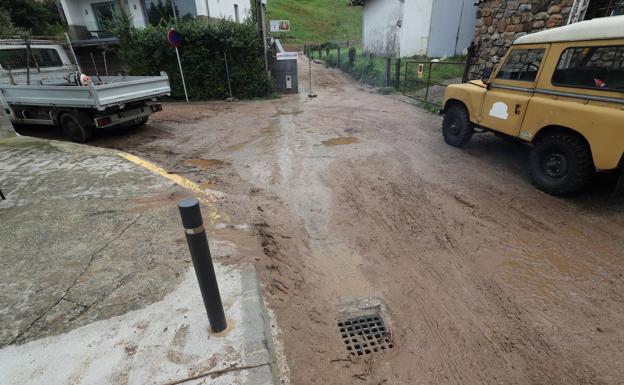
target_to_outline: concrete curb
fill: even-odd
[[[275,350],[272,337],[271,328],[271,321],[264,303],[260,287],[258,282],[256,270],[254,264],[246,264],[241,267],[240,272],[241,276],[243,300],[244,338],[244,355],[246,360],[245,365],[249,366],[264,365],[248,371],[247,384],[252,385],[275,385],[280,383],[275,362]],[[262,325],[262,330],[258,330],[258,325]]]
[[[0,111],[0,139],[4,138],[17,136],[17,134],[14,129],[9,117],[4,114],[4,112]]]

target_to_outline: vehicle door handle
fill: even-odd
[[[521,110],[521,105],[519,104],[517,104],[515,108],[515,114],[518,114],[516,115],[520,114]]]

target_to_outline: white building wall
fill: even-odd
[[[430,38],[427,55],[431,57],[452,56],[456,54],[461,54],[469,45],[473,36],[476,19],[476,8],[474,5],[474,0],[436,0],[434,4],[431,20]]]
[[[146,26],[147,22],[146,23],[145,13],[143,7],[143,2],[140,0],[125,0],[127,1],[129,13],[132,18],[134,26],[138,28],[142,28]]]
[[[397,26],[401,18],[401,9],[402,3],[398,0],[370,0],[365,2],[363,16],[363,49],[364,53],[380,56],[395,55],[401,29]]]
[[[235,11],[235,5],[238,5],[239,18],[239,22],[245,21],[251,14],[251,2],[248,0],[196,0],[197,9],[199,15],[207,15],[206,8],[206,1],[208,1],[209,11],[210,16],[215,18],[230,19],[234,22],[236,20]]]
[[[426,55],[429,42],[432,14],[432,9],[434,0],[405,0],[403,7],[403,17],[400,38],[400,51],[401,57],[407,57],[417,55]],[[435,2],[443,0],[435,0]],[[444,25],[448,28],[450,26]]]

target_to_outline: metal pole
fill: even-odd
[[[309,60],[309,97],[312,98],[316,97],[318,95],[313,94],[312,91],[312,75],[311,66],[312,60],[310,57]]]
[[[189,101],[189,100],[186,86],[182,68],[181,64],[181,60],[179,54],[178,48],[176,47],[175,46],[175,50],[179,66],[180,73],[186,100],[187,104]]]
[[[27,56],[26,60],[27,68],[27,85],[30,85],[30,62],[31,50],[30,39],[28,36],[26,39],[26,48],[27,52],[26,56]]]
[[[174,19],[174,23],[177,30],[178,26],[177,17],[175,7],[175,0],[170,0],[171,2],[173,15]]]
[[[68,33],[64,33],[65,37],[68,44],[68,46],[71,52],[76,64],[78,72],[82,73],[82,71],[79,63],[72,45],[71,42],[70,37],[69,39]]]
[[[198,200],[194,199],[187,199],[180,202],[178,205],[182,220],[190,253],[192,258],[194,268],[212,331],[219,334],[227,329],[227,323],[223,307],[205,230]]]
[[[227,57],[226,53],[224,52],[225,65],[227,78],[228,86],[229,90],[230,98],[233,98],[232,90],[231,85],[229,71]]]
[[[109,76],[108,68],[107,64],[106,55],[106,50],[103,50],[102,53],[104,65],[105,71],[106,76]]]

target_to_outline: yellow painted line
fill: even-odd
[[[178,185],[199,195],[198,200],[204,204],[202,211],[209,216],[210,221],[213,225],[221,217],[214,206],[215,198],[214,196],[203,189],[196,183],[180,175],[170,173],[163,168],[155,164],[137,156],[121,151],[117,151],[119,156],[154,173],[167,179]]]

